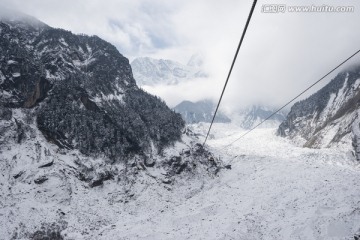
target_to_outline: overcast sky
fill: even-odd
[[[196,101],[205,98],[218,99],[252,3],[250,0],[109,0],[0,0],[1,5],[16,9],[31,15],[52,26],[66,29],[78,33],[95,34],[114,44],[120,52],[131,60],[139,56],[147,56],[166,59],[172,59],[185,64],[194,52],[204,55],[205,67],[211,78],[173,86],[155,88],[150,91],[158,94],[172,106],[185,99]],[[259,0],[252,19],[224,98],[222,109],[233,108],[251,103],[260,102],[270,105],[279,105],[290,99],[299,92],[318,79],[328,71],[360,48],[360,0],[340,0],[322,1],[290,0],[263,1]],[[262,5],[271,3],[292,6],[308,5],[355,6],[354,13],[289,13],[262,13]],[[335,75],[331,75],[324,83],[328,82]]]

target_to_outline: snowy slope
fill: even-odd
[[[293,146],[288,140],[275,135],[275,129],[258,129],[241,141],[236,143],[229,148],[216,152],[225,161],[231,164],[231,170],[222,171],[214,179],[201,176],[181,180],[171,185],[159,185],[156,178],[141,178],[143,182],[138,182],[131,188],[128,196],[124,198],[121,182],[106,181],[102,187],[91,190],[81,183],[73,186],[72,191],[77,191],[68,200],[63,200],[60,193],[57,198],[42,200],[38,196],[52,195],[56,182],[45,191],[30,187],[20,191],[26,184],[12,187],[16,200],[8,201],[1,214],[20,216],[25,219],[36,219],[31,223],[36,226],[36,221],[44,218],[56,220],[60,229],[62,221],[68,223],[61,233],[66,239],[223,239],[353,239],[360,229],[360,212],[358,206],[360,195],[360,168],[348,154],[350,152],[340,149],[306,149]],[[225,124],[214,124],[214,138],[207,143],[215,150],[219,150],[242,134],[242,130],[233,125]],[[157,175],[153,170],[139,171],[139,175],[145,174]],[[205,131],[208,124],[193,126],[199,130]],[[9,226],[20,218],[10,218],[5,226]],[[28,198],[29,193],[34,194],[34,198]],[[48,210],[51,214],[45,214]]]
[[[116,212],[124,204],[132,201],[145,189],[151,186],[169,191],[173,185],[183,186],[187,182],[199,178],[204,180],[215,177],[223,167],[220,161],[211,153],[200,145],[194,134],[184,128],[184,123],[179,114],[175,113],[159,99],[139,89],[132,76],[129,61],[112,45],[96,36],[76,35],[64,30],[51,28],[35,19],[20,15],[9,18],[0,15],[0,192],[0,239],[88,239],[89,234],[115,220],[120,215],[111,215],[108,211]],[[110,206],[116,201],[116,208],[101,209],[105,206]]]
[[[182,142],[177,142],[174,146],[166,148],[161,155],[155,153],[144,161],[141,156],[134,156],[123,162],[110,162],[105,156],[93,157],[83,154],[77,150],[62,149],[47,140],[43,134],[39,131],[33,119],[26,114],[29,110],[19,109],[13,111],[11,120],[0,119],[0,140],[1,144],[0,155],[0,239],[99,239],[103,232],[113,228],[117,225],[130,224],[133,216],[143,217],[142,212],[156,213],[157,208],[167,208],[169,201],[179,201],[193,195],[202,188],[206,181],[210,181],[218,175],[223,166],[213,155],[197,143],[197,138],[188,130],[182,135]],[[173,189],[182,193],[176,199],[171,199]],[[18,144],[18,136],[21,131],[24,136]],[[22,125],[25,120],[28,124]]]
[[[351,239],[360,231],[360,213],[358,209],[358,204],[360,185],[358,181],[360,170],[359,166],[350,153],[351,148],[345,149],[306,149],[292,145],[290,141],[275,135],[276,129],[258,129],[243,139],[224,149],[225,146],[243,134],[243,130],[228,124],[216,124],[213,128],[213,138],[207,143],[215,149],[222,149],[219,154],[224,153],[223,160],[232,164],[232,170],[223,174],[215,185],[206,191],[204,195],[192,200],[193,204],[200,202],[194,213],[198,222],[189,231],[189,238],[202,239]],[[194,127],[200,130],[209,126],[203,124]],[[192,207],[182,207],[190,214]],[[194,229],[204,229],[205,235],[201,235],[202,231],[198,231]]]
[[[194,56],[189,61],[189,65],[184,65],[180,63],[170,60],[165,59],[156,59],[148,57],[143,57],[134,59],[131,63],[131,65],[134,77],[138,85],[143,86],[168,85],[175,85],[181,82],[189,80],[196,78],[203,78],[208,76],[201,70],[199,58]]]
[[[352,138],[351,133],[353,124],[357,116],[357,111],[359,107],[360,91],[360,67],[358,66],[340,73],[323,88],[308,98],[297,103],[295,103],[285,121],[280,126],[278,130],[278,134],[292,139],[300,145],[317,148],[324,147],[329,147],[339,145],[343,145],[347,146],[351,145]]]
[[[216,123],[213,127],[212,137],[208,143],[215,155],[227,164],[231,164],[231,169],[225,169],[215,174],[205,170],[212,165],[199,165],[195,172],[187,170],[181,173],[178,177],[168,178],[167,160],[180,153],[187,154],[187,145],[191,145],[194,134],[189,131],[183,137],[184,143],[168,149],[162,157],[158,157],[155,167],[146,167],[140,160],[132,159],[127,168],[124,164],[105,165],[101,159],[87,157],[76,151],[59,150],[55,145],[48,143],[33,123],[29,125],[32,137],[22,144],[9,144],[1,149],[0,176],[1,195],[0,200],[0,239],[28,239],[35,236],[61,236],[53,239],[230,239],[351,239],[360,232],[360,213],[358,206],[360,195],[360,169],[350,153],[350,149],[312,149],[296,147],[288,140],[275,135],[276,129],[257,129],[244,139],[225,149],[223,148],[242,134],[244,130],[232,124]],[[117,172],[127,171],[133,173],[129,175],[115,174],[114,179],[104,180],[99,186],[93,187],[78,174],[81,168],[96,180],[108,171]],[[204,123],[191,126],[197,135],[203,136],[209,125]],[[25,115],[20,111],[15,111],[14,116],[21,121]],[[2,124],[5,128],[17,128],[14,122],[10,126]],[[48,179],[40,183],[44,175]],[[198,160],[189,163],[198,165]]]

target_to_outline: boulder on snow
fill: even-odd
[[[49,179],[45,176],[42,176],[38,178],[33,181],[37,184],[41,184],[48,180]]]

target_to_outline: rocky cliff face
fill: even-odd
[[[278,130],[278,134],[299,141],[303,146],[316,148],[325,147],[329,147],[334,145],[343,144],[347,146],[351,146],[353,124],[358,117],[357,111],[360,103],[360,67],[358,66],[348,70],[344,71],[340,73],[328,84],[316,93],[306,99],[294,104],[285,121],[280,126]]]

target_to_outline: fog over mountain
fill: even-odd
[[[209,76],[208,80],[198,79],[191,84],[185,83],[175,86],[170,86],[148,89],[162,98],[172,107],[184,100],[196,101],[209,98],[216,100],[220,93],[228,71],[251,5],[251,1],[239,1],[233,0],[221,2],[215,0],[183,1],[146,0],[126,1],[109,0],[106,4],[99,0],[90,1],[80,0],[75,2],[68,0],[60,1],[50,0],[46,1],[0,0],[0,5],[17,9],[34,16],[55,27],[61,27],[77,33],[95,34],[114,44],[132,62],[135,58],[146,56],[158,59],[170,59],[185,64],[194,53],[199,52],[204,56],[204,70]],[[226,92],[221,109],[237,108],[241,105],[247,105],[259,102],[271,105],[279,105],[285,102],[319,78],[330,69],[357,50],[360,37],[360,31],[355,31],[351,23],[360,22],[360,3],[354,0],[348,1],[335,0],[330,2],[322,0],[316,2],[299,0],[290,1],[259,1],[256,8]],[[261,12],[263,4],[308,5],[355,6],[354,12],[346,13],[265,13]],[[323,84],[312,90],[314,92],[326,84],[334,75],[326,78]],[[199,87],[203,91],[196,91]]]
[[[157,59],[146,57],[142,57],[134,59],[131,63],[133,73],[138,85],[143,86],[150,86],[155,87],[158,85],[177,85],[183,82],[189,82],[194,80],[198,78],[204,78],[208,77],[206,73],[202,71],[202,67],[201,62],[203,60],[195,55],[193,55],[190,59],[187,65],[182,64],[172,60],[166,59]]]
[[[212,121],[216,106],[212,101],[208,100],[203,100],[196,102],[184,101],[179,104],[173,108],[175,112],[177,112],[181,114],[186,123],[190,124],[202,122],[210,123]],[[228,123],[232,120],[224,114],[220,111],[219,111],[216,116],[214,120],[214,122],[224,123]]]

